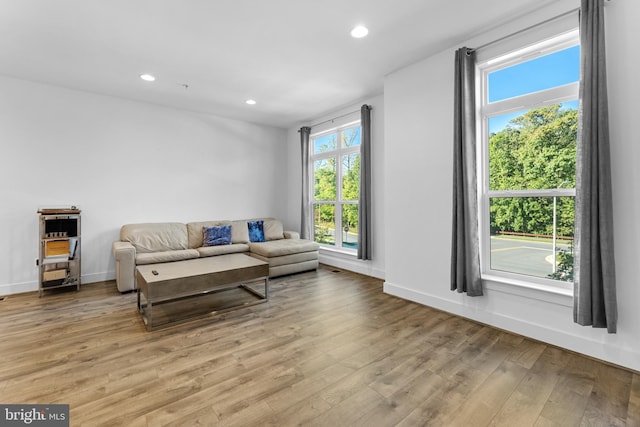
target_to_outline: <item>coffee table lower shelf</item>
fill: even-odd
[[[138,266],[136,270],[138,284],[137,307],[147,329],[152,330],[158,327],[171,325],[268,301],[269,291],[268,264],[243,254],[232,254],[208,258],[158,264]],[[264,293],[254,288],[264,286]],[[247,295],[253,297],[247,301]]]

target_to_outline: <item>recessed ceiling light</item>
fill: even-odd
[[[255,100],[251,99],[247,99],[245,102],[246,104],[251,105],[256,105],[257,102]]]
[[[357,38],[362,38],[366,36],[368,34],[369,30],[365,27],[360,25],[352,29],[351,33],[350,33],[352,37]]]
[[[148,81],[150,82],[155,81],[155,77],[153,75],[147,74],[141,74],[139,77],[143,80]]]

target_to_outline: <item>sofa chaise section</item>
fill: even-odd
[[[303,271],[317,269],[318,265],[318,253],[319,245],[312,241],[296,238],[282,238],[284,239],[270,240],[262,242],[249,243],[250,255],[261,260],[269,263],[269,276],[273,277],[295,273]]]

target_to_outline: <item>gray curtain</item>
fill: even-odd
[[[614,253],[611,171],[605,57],[604,16],[604,0],[582,0],[580,22],[581,60],[580,100],[576,174],[574,284],[574,321],[579,324],[608,329],[609,333],[616,333],[617,312]]]
[[[361,108],[361,160],[360,181],[358,243],[357,258],[364,260],[372,260],[371,229],[371,123],[370,114],[371,106],[364,104]]]
[[[476,157],[475,96],[475,51],[464,47],[457,50],[455,54],[454,115],[453,205],[452,220],[451,265],[451,290],[466,292],[468,296],[483,296],[480,270],[477,194]]]
[[[309,140],[311,128],[309,127],[302,127],[299,131],[300,135],[301,149],[302,173],[301,216],[300,238],[307,239],[313,240],[314,238],[311,225],[311,219],[309,191]]]

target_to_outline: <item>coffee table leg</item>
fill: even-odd
[[[147,316],[147,329],[151,330],[153,326],[152,317],[152,303],[147,297],[147,308],[146,312]]]
[[[146,326],[148,330],[152,330],[152,302],[147,298],[145,298],[145,302],[144,308],[141,301],[141,294],[142,292],[139,288],[137,291],[137,303],[138,309],[141,314]]]
[[[258,289],[254,289],[254,288],[243,283],[239,284],[239,287],[253,294],[264,301],[261,302],[267,301],[269,297],[269,278],[265,276],[264,281],[264,292],[260,293]],[[253,286],[259,286],[258,281],[254,280],[252,283]]]

